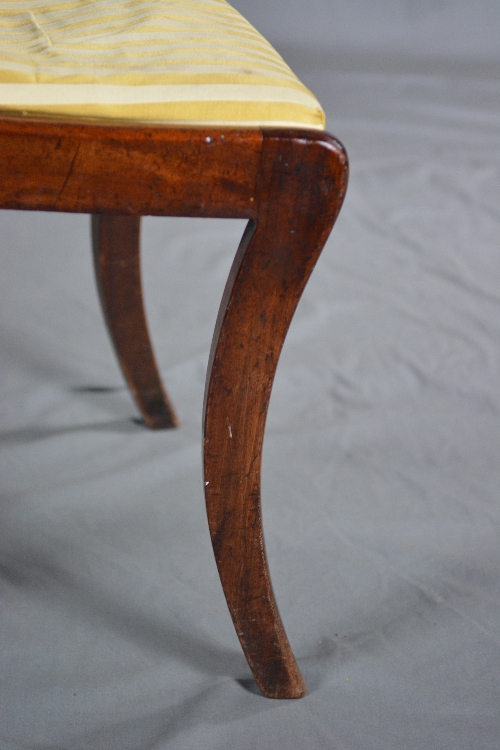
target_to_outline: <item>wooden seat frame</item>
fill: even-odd
[[[153,428],[172,427],[178,422],[162,385],[149,338],[142,300],[139,257],[139,222],[142,215],[245,218],[249,220],[229,275],[219,311],[209,360],[204,409],[204,463],[206,506],[214,553],[231,616],[253,675],[265,696],[277,698],[302,697],[306,688],[287,639],[274,597],[264,547],[260,500],[260,475],[263,435],[273,380],[283,342],[299,298],[340,210],[347,184],[347,157],[341,144],[326,133],[312,130],[188,127],[35,118],[13,114],[0,118],[0,208],[90,213],[92,217],[94,256],[102,305],[119,361],[147,425]]]

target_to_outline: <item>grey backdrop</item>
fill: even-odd
[[[213,562],[203,504],[200,435],[204,376],[219,299],[245,222],[146,219],[142,236],[147,308],[161,369],[183,423],[176,432],[150,433],[142,427],[111,352],[97,302],[91,267],[88,217],[1,212],[0,425],[1,462],[0,603],[2,617],[0,750],[256,750],[404,750],[497,750],[500,746],[500,512],[498,495],[500,432],[500,155],[499,6],[497,2],[369,0],[236,0],[236,4],[276,45],[325,106],[329,129],[344,141],[351,159],[351,181],[344,208],[296,314],[279,367],[266,433],[263,480],[266,539],[276,593],[287,630],[310,689],[300,702],[269,701],[256,692],[231,624]]]
[[[339,48],[359,52],[375,51],[394,52],[416,55],[452,55],[475,59],[485,57],[498,59],[500,47],[500,25],[498,21],[498,3],[494,0],[375,0],[254,0],[237,0],[232,4],[271,41],[278,46],[294,45],[329,52]]]

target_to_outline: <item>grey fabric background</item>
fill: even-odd
[[[498,59],[500,47],[500,26],[498,22],[498,4],[496,0],[378,0],[258,0],[236,0],[232,4],[271,41],[278,46],[291,44],[330,52],[339,48],[357,52],[388,51],[417,55],[436,56],[451,55],[475,59],[487,57]]]
[[[201,414],[205,368],[219,300],[244,221],[145,219],[143,230],[146,306],[162,372],[183,423],[177,432],[150,433],[141,426],[114,359],[101,318],[92,276],[88,216],[1,212],[1,451],[0,604],[2,620],[0,750],[261,750],[425,750],[498,750],[500,743],[500,506],[498,497],[500,433],[500,153],[499,6],[497,2],[405,0],[236,0],[235,4],[278,48],[325,105],[329,129],[345,143],[351,160],[351,180],[345,206],[298,309],[279,366],[266,433],[263,482],[265,533],[277,599],[293,646],[310,689],[299,702],[267,701],[255,688],[232,627],[213,562],[203,504],[200,452]]]

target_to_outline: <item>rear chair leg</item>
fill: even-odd
[[[101,305],[111,339],[123,373],[147,426],[153,429],[169,428],[178,426],[178,421],[161,381],[149,336],[143,304],[140,268],[140,217],[133,216],[100,214],[92,216],[92,239],[95,269]]]
[[[255,679],[266,696],[276,698],[298,698],[305,694],[306,688],[285,633],[273,593],[263,539],[260,499],[260,475],[263,434],[274,375],[285,336],[301,294],[340,209],[347,184],[347,159],[341,145],[329,136],[305,132],[301,134],[267,131],[264,136],[259,192],[258,220],[249,222],[232,267],[221,304],[210,357],[205,398],[204,427],[205,493],[211,538],[223,588],[238,636]]]

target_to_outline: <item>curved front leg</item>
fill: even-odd
[[[177,418],[161,382],[149,336],[143,304],[140,265],[140,217],[133,216],[100,214],[92,216],[92,238],[95,269],[101,304],[111,339],[123,373],[147,426],[153,429],[169,428],[178,426]]]
[[[205,490],[209,524],[215,556],[224,591],[237,633],[255,679],[266,696],[277,698],[298,698],[305,693],[306,688],[290,647],[274,597],[266,558],[262,528],[260,500],[261,453],[266,416],[274,375],[285,336],[301,294],[340,209],[347,184],[347,159],[342,146],[326,134],[273,132],[264,132],[261,168],[258,189],[259,212],[257,220],[249,222],[231,270],[219,313],[211,352],[205,398],[204,443]]]

